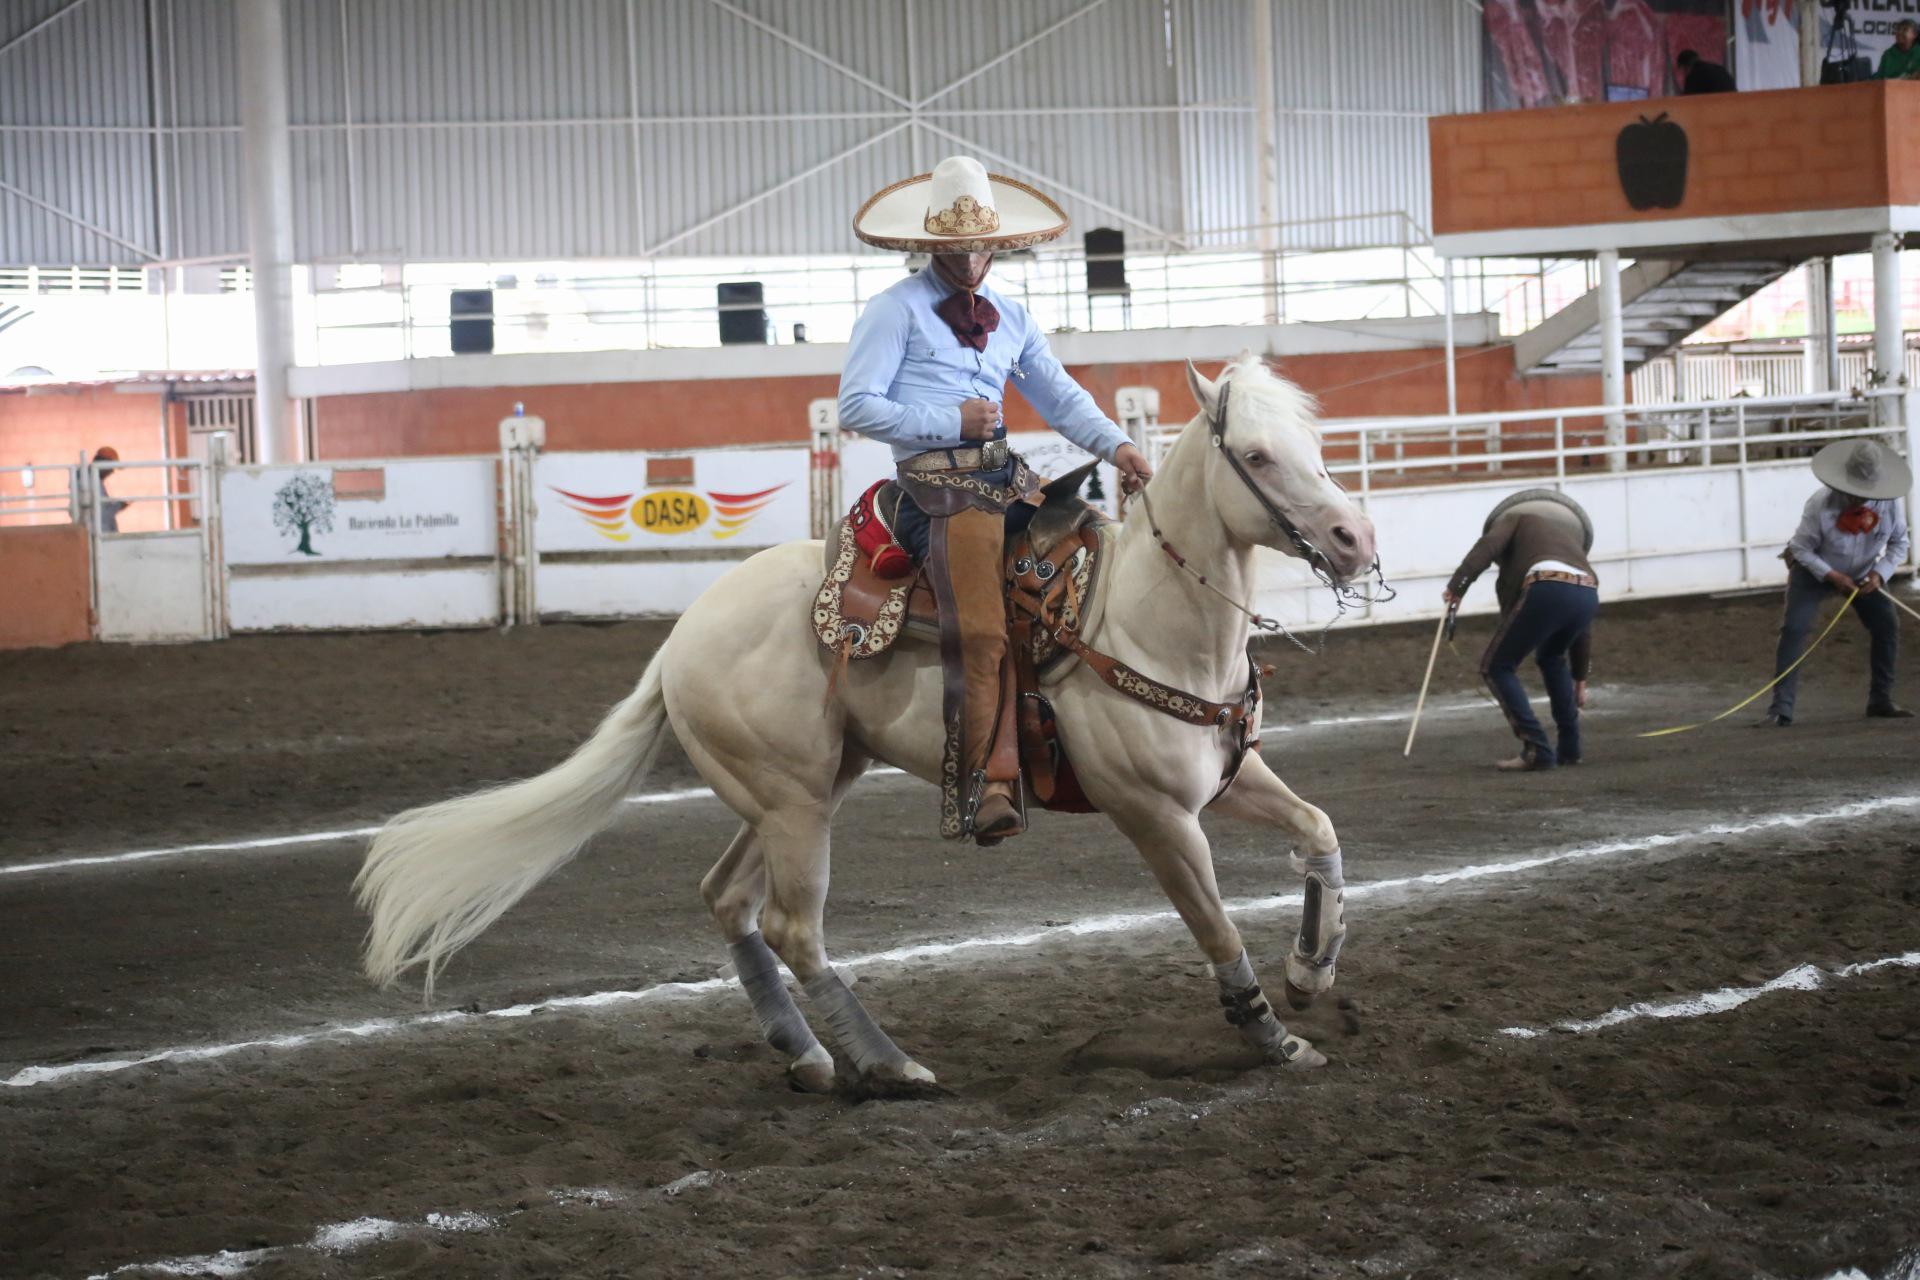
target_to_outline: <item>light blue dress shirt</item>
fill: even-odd
[[[841,426],[890,445],[897,461],[931,450],[978,444],[962,438],[959,404],[968,398],[1002,402],[1010,375],[1020,393],[1055,431],[1082,448],[1109,462],[1128,438],[1052,355],[1044,334],[1020,304],[985,286],[977,292],[997,309],[1000,320],[983,353],[963,344],[933,309],[952,291],[929,267],[891,286],[869,302],[853,328],[840,387],[838,407]]]
[[[1910,535],[1901,500],[1871,500],[1866,504],[1879,514],[1879,523],[1870,533],[1854,534],[1838,529],[1836,521],[1849,505],[1831,489],[1824,487],[1807,500],[1799,526],[1788,544],[1789,556],[1819,579],[1836,568],[1858,582],[1871,570],[1877,570],[1884,581],[1905,563],[1910,551]]]

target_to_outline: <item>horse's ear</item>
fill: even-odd
[[[1048,482],[1042,486],[1043,495],[1049,500],[1059,500],[1076,497],[1087,479],[1099,465],[1098,460],[1090,461],[1058,478]]]
[[[1199,408],[1202,413],[1211,414],[1217,401],[1217,385],[1204,377],[1189,357],[1186,363],[1189,386]]]

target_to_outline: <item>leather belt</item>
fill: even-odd
[[[915,472],[940,471],[996,471],[1005,467],[1010,459],[1011,451],[1006,438],[986,441],[982,446],[932,450],[912,456],[899,464],[900,469]]]
[[[1580,586],[1597,588],[1598,584],[1596,576],[1553,570],[1540,570],[1528,573],[1523,580],[1522,586],[1538,581],[1562,582]]]

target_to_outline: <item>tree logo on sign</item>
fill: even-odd
[[[275,529],[286,534],[298,533],[299,541],[293,552],[312,556],[320,554],[311,545],[311,534],[316,530],[323,533],[331,532],[335,498],[330,477],[314,473],[296,473],[275,492],[272,514]]]

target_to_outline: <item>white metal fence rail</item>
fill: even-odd
[[[118,534],[103,520],[97,467],[66,468],[68,493],[0,503],[0,514],[41,503],[89,531],[99,636],[135,640],[202,638],[244,630],[403,628],[531,623],[550,617],[672,615],[757,549],[805,537],[892,467],[887,449],[818,421],[807,445],[647,454],[544,453],[523,429],[501,455],[229,466],[217,446],[212,460],[109,464],[112,469],[163,469],[166,484],[129,502],[167,504],[177,528]],[[1353,624],[1416,619],[1439,611],[1439,588],[1500,498],[1529,487],[1555,486],[1592,512],[1604,596],[1653,596],[1769,585],[1785,575],[1777,557],[1815,485],[1805,459],[1831,439],[1873,435],[1914,456],[1909,397],[1897,391],[1860,396],[1755,397],[1645,407],[1589,406],[1517,413],[1325,422],[1325,460],[1375,520],[1384,567],[1402,595],[1347,617]],[[1294,560],[1263,552],[1256,608],[1308,628],[1332,619],[1333,600]],[[1054,436],[1015,438],[1042,474],[1064,474],[1085,457]],[[1126,391],[1127,415],[1151,449],[1160,450],[1178,429],[1144,422],[1151,394]],[[1110,467],[1097,473],[1109,510],[1117,493]],[[1621,418],[1625,435],[1608,441],[1607,418]],[[1490,592],[1477,592],[1470,607],[1491,608]]]

